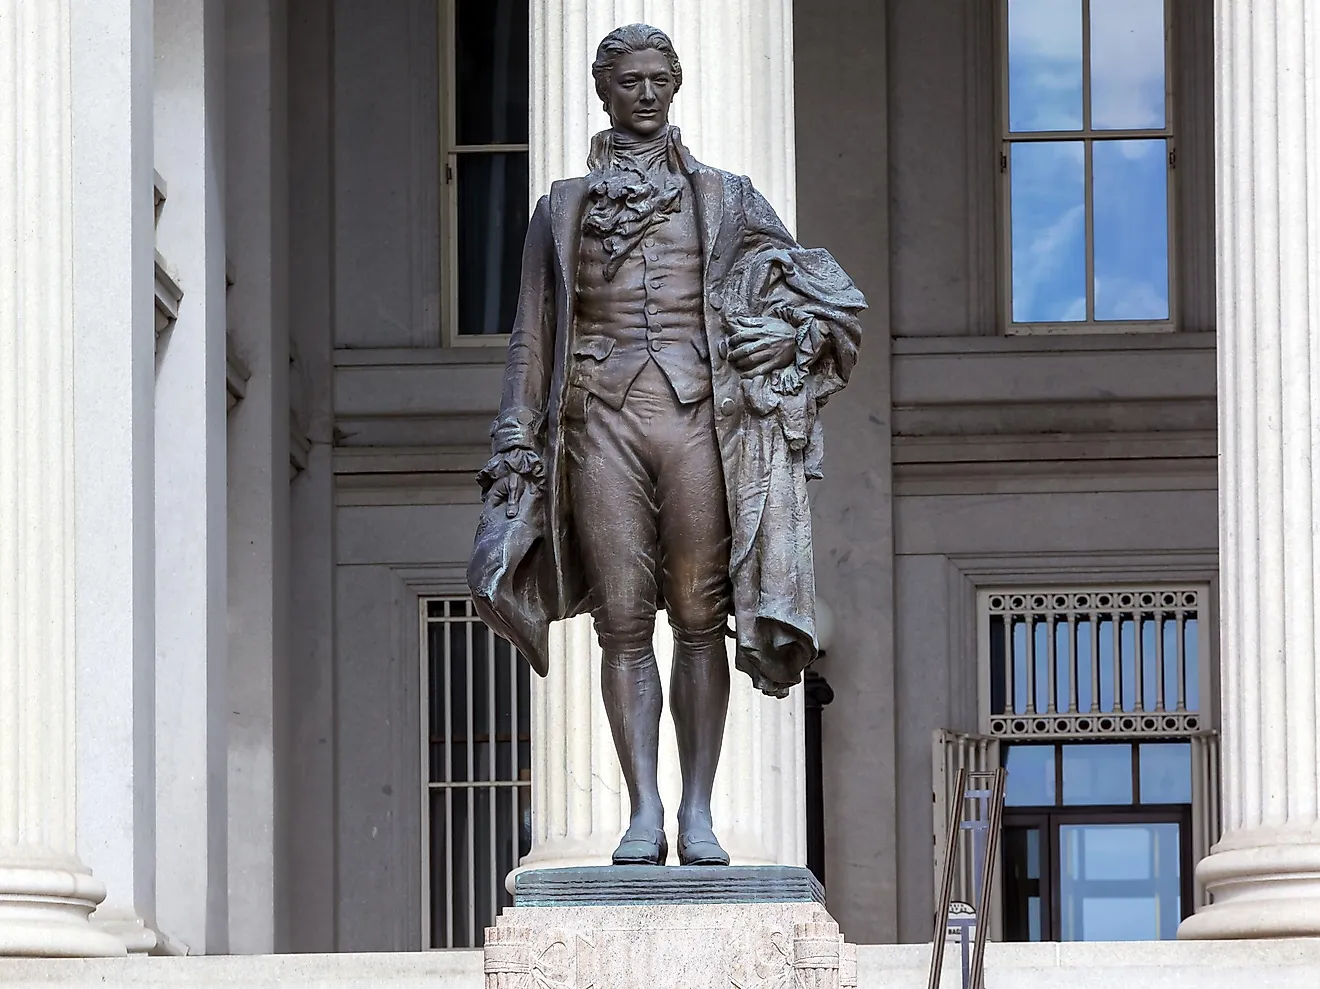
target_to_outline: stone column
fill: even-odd
[[[1316,448],[1320,416],[1320,313],[1314,301],[1320,275],[1320,176],[1320,121],[1318,117],[1320,27],[1304,0],[1229,0],[1216,5],[1216,129],[1219,374],[1222,754],[1225,835],[1197,869],[1215,901],[1182,925],[1182,938],[1320,936],[1320,757],[1317,600],[1320,541]]]
[[[71,38],[68,4],[39,0],[11,0],[0,9],[0,299],[0,630],[0,830],[0,955],[63,956],[124,954],[124,943],[89,923],[89,914],[106,894],[76,854],[75,564],[74,318]]]
[[[531,170],[534,201],[558,178],[583,174],[590,135],[609,126],[589,72],[597,44],[612,28],[640,20],[668,32],[683,63],[684,83],[673,104],[672,119],[697,158],[736,173],[749,175],[791,230],[795,223],[795,194],[791,0],[768,0],[740,13],[739,5],[683,0],[538,0],[533,3],[532,48]],[[582,617],[552,629],[550,676],[533,684],[533,846],[523,869],[606,863],[628,821],[629,805],[599,692],[599,651],[589,618]],[[800,689],[781,702],[758,694],[746,676],[736,671],[713,808],[716,831],[735,864],[805,864],[805,760]],[[661,789],[666,809],[671,863],[676,863],[676,814],[681,786],[672,726],[667,708],[662,728]],[[666,685],[673,641],[664,614],[657,619],[656,649]]]
[[[169,0],[154,9],[155,165],[167,186],[156,229],[157,249],[176,274],[183,293],[175,322],[159,336],[155,394],[156,655],[157,811],[157,921],[161,931],[191,954],[224,952],[224,910],[227,888],[226,740],[229,710],[226,675],[227,622],[225,253],[224,222],[223,4],[217,0]]]
[[[224,108],[225,233],[234,282],[227,299],[228,320],[237,354],[251,370],[244,397],[228,416],[227,554],[229,747],[227,789],[228,951],[235,954],[270,954],[281,948],[277,837],[281,827],[276,794],[282,768],[277,762],[277,735],[287,692],[290,460],[287,108],[287,0],[228,0],[224,5]]]
[[[132,953],[155,949],[155,700],[154,455],[155,297],[152,118],[152,0],[67,0],[72,22],[72,82],[74,319],[77,573],[78,849],[108,892],[92,921],[120,937]]]

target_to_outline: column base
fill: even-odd
[[[1288,841],[1244,847],[1230,839],[1222,843],[1197,867],[1197,876],[1214,898],[1214,902],[1183,922],[1177,934],[1182,939],[1213,940],[1320,936],[1320,840],[1298,841],[1295,835]],[[1246,840],[1261,840],[1250,835]]]
[[[106,909],[103,905],[91,917],[92,926],[119,939],[130,955],[145,955],[154,953],[161,942],[156,931],[131,909]]]
[[[127,950],[122,940],[94,926],[89,919],[94,907],[105,897],[104,887],[88,874],[70,869],[0,866],[0,957],[93,957],[126,955]]]

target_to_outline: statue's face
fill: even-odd
[[[652,50],[624,54],[615,63],[610,74],[608,91],[610,116],[615,126],[643,138],[653,136],[667,124],[670,105],[674,95],[675,82],[668,59],[660,52]]]

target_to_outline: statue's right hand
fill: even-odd
[[[508,518],[515,518],[523,511],[525,502],[544,482],[545,472],[541,459],[535,451],[524,449],[512,449],[494,455],[478,474],[478,481],[482,486],[485,504],[493,508],[503,505]]]
[[[525,479],[518,473],[511,470],[493,484],[488,495],[489,504],[493,506],[505,505],[506,517],[511,519],[517,517],[527,485]]]

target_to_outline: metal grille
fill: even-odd
[[[1166,737],[1191,735],[1203,728],[1201,671],[1205,657],[1203,617],[1208,590],[1205,586],[1129,587],[982,591],[979,596],[982,667],[989,680],[983,683],[983,713],[987,733],[999,737]]]
[[[512,902],[503,881],[530,847],[531,767],[530,736],[530,673],[520,654],[477,619],[469,599],[431,599],[422,603],[425,716],[425,802],[429,820],[429,884],[426,898],[428,947],[466,948],[483,946],[485,927],[493,925],[497,913]]]

